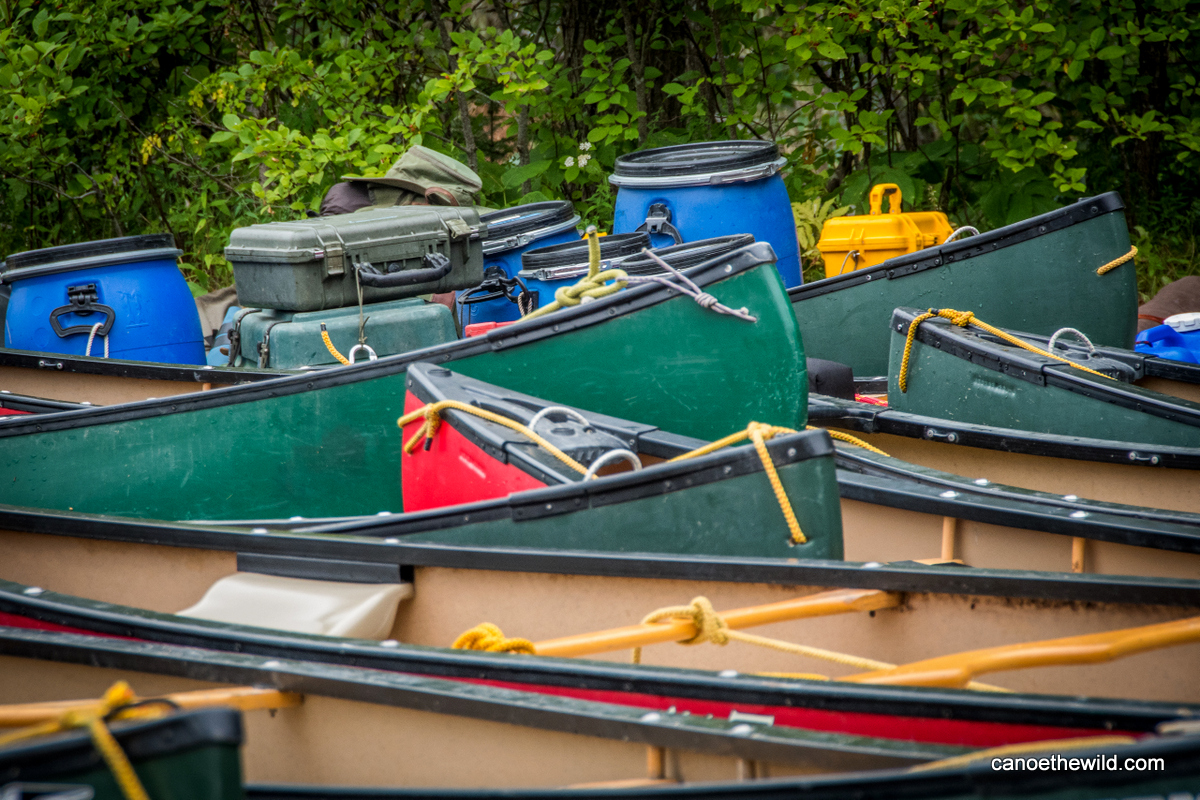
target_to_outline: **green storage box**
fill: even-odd
[[[225,254],[233,268],[240,305],[288,311],[310,311],[358,305],[358,283],[362,283],[363,301],[369,303],[474,287],[482,281],[483,265],[482,241],[487,233],[474,207],[402,206],[320,218],[255,225],[233,230]]]
[[[325,323],[332,343],[346,358],[359,340],[359,307],[354,307],[296,313],[267,309],[243,309],[235,318],[230,337],[232,351],[241,353],[243,365],[287,369],[336,364],[336,360],[326,347],[321,336],[321,324]],[[457,340],[457,333],[452,314],[446,306],[416,298],[364,305],[362,312],[367,343],[378,356],[393,355]],[[355,357],[358,362],[367,360],[367,354],[360,351]]]

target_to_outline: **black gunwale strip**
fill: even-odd
[[[233,384],[271,380],[293,375],[295,371],[264,370],[252,369],[238,370],[208,365],[178,365],[115,359],[107,359],[46,352],[28,351],[0,348],[0,367],[12,367],[129,378],[198,383],[224,383]],[[51,362],[61,364],[61,368],[40,366],[38,362]]]
[[[1142,365],[1146,377],[1157,377],[1195,384],[1200,382],[1200,365],[1167,359],[1146,354]]]
[[[1153,450],[1146,449],[1146,444],[1041,433],[969,423],[921,415],[810,393],[809,409],[810,423],[833,427],[842,427],[868,434],[878,433],[927,440],[926,431],[933,430],[938,436],[937,443],[948,446],[962,446],[1049,457],[1122,464],[1150,468],[1200,469],[1200,448],[1154,446]],[[1159,457],[1159,464],[1129,460],[1130,451]],[[958,441],[945,442],[945,434],[954,433]]]
[[[984,233],[893,258],[875,266],[801,285],[787,290],[792,303],[870,281],[901,277],[916,272],[971,258],[1056,232],[1102,215],[1123,210],[1125,205],[1116,192],[1107,192],[1094,197],[1082,199],[1071,205]]]
[[[0,407],[13,410],[40,414],[94,407],[91,403],[82,403],[49,399],[12,393],[0,389]]]
[[[246,800],[519,800],[714,800],[924,800],[983,798],[1001,796],[1081,796],[1086,789],[1098,790],[1095,796],[1120,796],[1130,791],[1119,787],[1161,786],[1161,781],[1194,781],[1200,769],[1200,741],[1196,736],[1155,737],[1129,745],[1071,749],[1069,744],[1045,755],[1060,754],[1070,757],[1116,756],[1120,765],[1130,758],[1163,758],[1164,770],[1151,773],[1128,770],[1031,771],[1009,772],[993,769],[987,759],[944,770],[914,771],[894,769],[735,782],[687,783],[615,788],[498,789],[382,788],[307,786],[296,784],[246,784]],[[1140,796],[1161,797],[1165,794],[1156,788],[1154,795],[1141,790]],[[1190,791],[1179,796],[1191,797]]]
[[[1086,374],[1082,374],[1067,365],[1048,364],[1043,370],[1048,386],[1062,389],[1113,405],[1193,427],[1200,427],[1200,406],[1187,400],[1157,393],[1117,381],[1101,383]]]
[[[1049,600],[1123,603],[1200,607],[1200,580],[970,568],[966,567],[899,564],[870,567],[852,562],[623,552],[619,553],[512,547],[474,547],[385,540],[380,533],[369,537],[291,532],[253,534],[243,531],[170,522],[152,522],[0,506],[0,530],[213,550],[471,569],[622,577],[878,589],[891,591],[1030,598]]]
[[[261,656],[75,634],[0,627],[0,652],[4,655],[168,675],[214,682],[271,687],[278,690],[413,709],[554,731],[717,753],[755,759],[792,761],[810,757],[814,750],[830,757],[888,757],[901,761],[937,758],[940,751],[962,752],[959,748],[817,733],[807,741],[783,728],[775,736],[769,727],[749,736],[732,733],[733,722],[662,713],[646,720],[645,709],[571,698],[546,696],[527,691],[470,684],[447,679],[324,663],[266,658]]]
[[[1200,705],[1186,706],[1177,703],[1021,693],[983,694],[966,690],[782,680],[750,675],[723,677],[712,671],[554,657],[517,660],[502,654],[403,644],[388,648],[372,641],[299,634],[180,617],[47,592],[33,596],[25,595],[21,584],[0,580],[0,610],[46,622],[176,645],[291,659],[458,678],[486,678],[533,684],[716,700],[723,702],[1002,723],[1150,731],[1161,721],[1189,715],[1200,716]]]
[[[1174,530],[1137,525],[1089,506],[1084,518],[1073,518],[1066,514],[1055,514],[1036,508],[1022,508],[1020,499],[997,494],[990,496],[985,492],[968,492],[965,487],[955,487],[956,497],[944,500],[933,486],[921,488],[915,480],[906,486],[891,479],[882,484],[875,474],[838,470],[839,494],[844,498],[932,514],[1053,534],[1177,552],[1200,553],[1200,529]],[[1006,504],[999,507],[996,500]]]
[[[973,365],[1051,387],[1062,389],[1123,408],[1195,427],[1200,427],[1200,406],[1183,399],[1157,393],[1117,380],[1098,379],[1057,360],[1026,351],[983,334],[976,329],[960,327],[940,318],[933,318],[919,325],[914,339],[961,360],[964,354],[971,354],[966,360]],[[891,324],[893,336],[904,336],[912,322],[921,312],[915,309],[903,307],[894,310]],[[1026,335],[1022,332],[1009,330],[1019,338]],[[1018,376],[1005,366],[1022,371]]]
[[[297,374],[291,373],[269,381],[99,408],[42,415],[31,421],[0,421],[0,438],[54,430],[70,430],[84,427],[236,405],[257,400],[297,394],[399,374],[418,361],[442,363],[482,353],[519,345],[599,324],[680,296],[677,291],[655,283],[634,286],[595,301],[491,331],[487,334],[353,365]],[[774,251],[766,243],[757,243],[693,268],[686,273],[698,286],[705,287],[775,261]]]
[[[984,499],[997,498],[1034,506],[1085,512],[1089,515],[1102,515],[1114,519],[1135,519],[1141,524],[1149,522],[1178,526],[1182,531],[1192,531],[1200,535],[1200,514],[1120,504],[1086,498],[1069,500],[1065,496],[991,482],[980,485],[968,478],[888,457],[886,461],[876,455],[849,445],[838,445],[839,466],[899,480],[907,484],[943,488]]]

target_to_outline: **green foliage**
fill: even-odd
[[[1186,0],[1140,3],[1133,0],[957,0],[801,2],[797,0],[666,0],[651,4],[598,4],[591,0],[476,5],[454,0],[324,3],[317,0],[251,0],[243,5],[194,0],[8,0],[0,15],[0,253],[109,236],[167,230],[185,252],[185,270],[197,291],[229,282],[222,251],[231,228],[260,221],[295,218],[317,209],[326,190],[344,174],[381,174],[410,144],[421,143],[478,164],[485,204],[494,207],[547,198],[570,198],[587,221],[608,228],[615,194],[606,179],[618,157],[640,147],[733,137],[775,139],[788,160],[786,175],[806,253],[821,221],[844,206],[864,214],[870,186],[887,181],[900,185],[906,209],[943,209],[955,223],[994,228],[1110,188],[1123,192],[1143,255],[1143,292],[1196,267],[1197,215],[1189,198],[1199,195],[1200,110],[1192,65],[1200,59],[1200,20]]]
[[[824,201],[818,198],[808,201],[792,203],[793,216],[795,220],[801,260],[805,281],[814,281],[825,277],[823,257],[817,247],[825,222],[830,219],[842,216],[851,211],[851,206],[836,207],[836,200],[831,198]]]

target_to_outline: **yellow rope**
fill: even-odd
[[[1100,267],[1096,271],[1096,275],[1103,275],[1121,265],[1132,260],[1138,252],[1137,246],[1132,246],[1129,252],[1122,256]]]
[[[923,764],[910,768],[909,772],[917,772],[953,768],[977,761],[999,757],[1058,750],[1090,749],[1109,746],[1134,744],[1136,740],[1130,736],[1110,735],[1069,739],[1030,742],[1001,746]]]
[[[452,649],[459,649],[494,652],[507,652],[532,655],[536,655],[534,645],[530,640],[522,638],[506,638],[498,626],[485,622],[470,629],[459,636],[452,645]]]
[[[136,701],[136,696],[126,682],[119,681],[107,690],[99,702],[65,711],[57,719],[31,726],[0,737],[0,747],[24,739],[76,728],[87,728],[97,749],[112,772],[126,800],[150,800],[127,756],[105,724],[105,717],[119,707]],[[146,711],[138,710],[137,716],[150,716]]]
[[[344,365],[349,365],[350,361],[338,351],[332,342],[326,328],[326,325],[323,321],[320,325],[322,339],[330,354],[339,362]]]
[[[800,544],[807,542],[766,446],[765,441],[783,433],[795,433],[795,429],[769,425],[751,421],[745,429],[669,460],[673,462],[708,454],[748,438],[752,441],[784,517],[793,543]],[[453,409],[485,419],[520,433],[545,449],[569,467],[582,474],[586,474],[586,468],[529,428],[492,412],[457,401],[445,400],[429,404],[406,414],[397,421],[400,429],[424,416],[425,422],[403,446],[404,453],[412,454],[420,438],[430,442],[441,424],[440,412],[446,409]],[[885,456],[886,453],[849,434],[827,430],[832,437]]]
[[[594,300],[614,293],[624,288],[627,284],[624,279],[628,277],[626,273],[619,269],[600,271],[601,254],[599,241],[595,226],[589,226],[585,235],[588,240],[589,266],[587,275],[575,284],[558,288],[555,293],[555,301],[524,316],[523,319],[532,319],[566,307],[573,307],[587,300]]]
[[[697,632],[693,637],[677,642],[684,645],[693,645],[707,642],[723,646],[732,640],[773,649],[790,654],[810,657],[854,667],[879,664],[873,669],[890,669],[886,662],[825,649],[793,643],[729,628],[724,619],[715,611],[707,598],[699,595],[688,606],[672,606],[659,609],[643,618],[642,625],[672,619],[683,619],[691,621]],[[1006,692],[1010,690],[973,681],[967,684],[967,688],[983,691]],[[641,646],[632,650],[632,664],[641,663]],[[816,679],[828,679],[823,676],[803,673],[792,676]]]
[[[508,428],[524,435],[549,452],[569,467],[582,474],[588,472],[585,468],[554,445],[527,427],[495,413],[453,400],[444,400],[429,404],[405,415],[398,420],[398,425],[401,429],[420,418],[425,417],[425,423],[404,445],[404,452],[411,454],[420,438],[432,439],[440,424],[440,412],[446,409],[452,409],[473,415]]]
[[[973,312],[962,312],[951,309],[931,309],[917,316],[910,325],[907,334],[898,380],[899,389],[903,393],[907,393],[907,381],[911,352],[918,327],[922,322],[934,317],[939,317],[950,320],[953,324],[964,328],[973,325],[1011,344],[1031,352],[1056,360],[1083,371],[1110,380],[1114,380],[1109,376],[1032,345],[1002,330],[975,318]]]

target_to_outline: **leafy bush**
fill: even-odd
[[[169,231],[186,254],[184,267],[197,292],[230,280],[221,251],[233,226],[304,215],[343,174],[382,173],[409,144],[424,143],[475,165],[484,182],[483,201],[493,207],[552,197],[572,198],[587,222],[609,225],[614,194],[606,179],[617,157],[640,147],[729,137],[774,139],[788,158],[787,183],[794,202],[818,215],[846,205],[862,213],[872,183],[900,184],[907,209],[943,209],[955,223],[993,228],[1107,189],[1122,191],[1139,245],[1144,293],[1195,267],[1197,171],[1200,125],[1193,68],[1200,54],[1195,7],[1181,0],[1149,4],[1125,0],[995,0],[794,2],[691,0],[604,4],[591,0],[431,1],[250,0],[242,5],[200,0],[13,0],[0,6],[0,253],[130,233]]]

